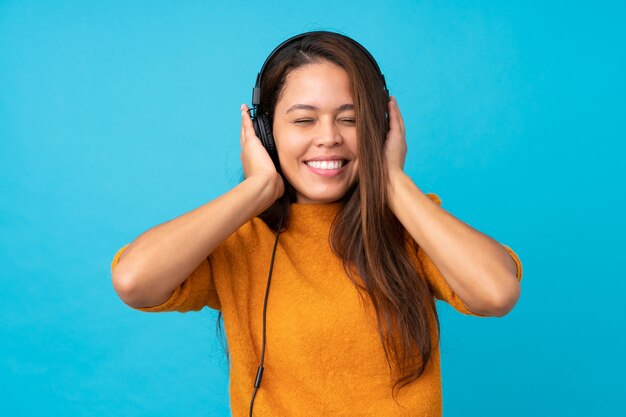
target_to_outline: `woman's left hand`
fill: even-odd
[[[403,172],[408,147],[406,141],[404,123],[395,97],[391,96],[388,103],[389,125],[389,129],[385,144],[385,155],[390,176],[394,174]]]

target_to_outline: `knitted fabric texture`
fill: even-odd
[[[442,416],[442,400],[439,345],[435,346],[430,361],[421,377],[399,390],[396,403],[390,394],[393,382],[378,333],[373,307],[363,304],[356,287],[346,275],[341,260],[332,252],[329,242],[329,230],[340,204],[293,204],[289,228],[281,233],[276,252],[267,307],[267,339],[262,383],[255,397],[254,415],[258,417],[273,416],[370,416],[374,417]],[[230,358],[230,396],[232,417],[247,417],[261,352],[263,304],[275,234],[263,221],[255,217],[247,222],[218,246],[172,294],[165,302],[156,306],[135,308],[143,312],[197,311],[205,307],[222,311]],[[421,278],[427,280],[435,298],[446,302],[463,314],[476,316],[451,289],[430,258],[419,247],[411,253]],[[522,265],[517,255],[508,246],[503,245],[517,264],[517,279],[522,279]],[[127,244],[115,254],[110,268],[114,269]],[[428,193],[431,199],[441,206],[441,201],[436,194]]]

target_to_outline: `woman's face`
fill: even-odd
[[[287,76],[282,94],[276,106],[273,124],[273,134],[283,174],[297,192],[297,203],[326,203],[339,200],[357,180],[358,169],[356,124],[349,76],[341,67],[327,61],[306,65],[293,70]]]

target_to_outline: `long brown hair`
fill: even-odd
[[[379,72],[367,56],[353,40],[341,34],[330,32],[316,32],[287,44],[267,62],[261,82],[261,103],[258,110],[267,113],[273,121],[274,110],[284,88],[287,75],[296,68],[309,64],[329,61],[343,68],[349,75],[355,111],[358,146],[359,169],[357,183],[341,200],[341,207],[333,223],[329,237],[332,249],[342,260],[346,273],[358,289],[361,299],[365,292],[375,310],[379,334],[390,370],[400,372],[391,390],[395,400],[396,390],[407,385],[422,375],[439,341],[440,325],[433,297],[426,281],[419,276],[415,264],[416,260],[409,255],[409,247],[414,243],[402,225],[389,208],[387,190],[388,175],[384,152],[384,144],[388,130],[387,111],[387,98]],[[278,200],[259,216],[275,231],[278,226],[283,198]],[[284,179],[287,205],[295,201],[295,189]],[[287,206],[284,225],[288,227],[290,210]]]

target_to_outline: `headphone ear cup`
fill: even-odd
[[[278,155],[277,153],[273,136],[271,122],[267,114],[258,114],[253,121],[255,132],[261,141],[274,163],[278,171],[279,167]]]

